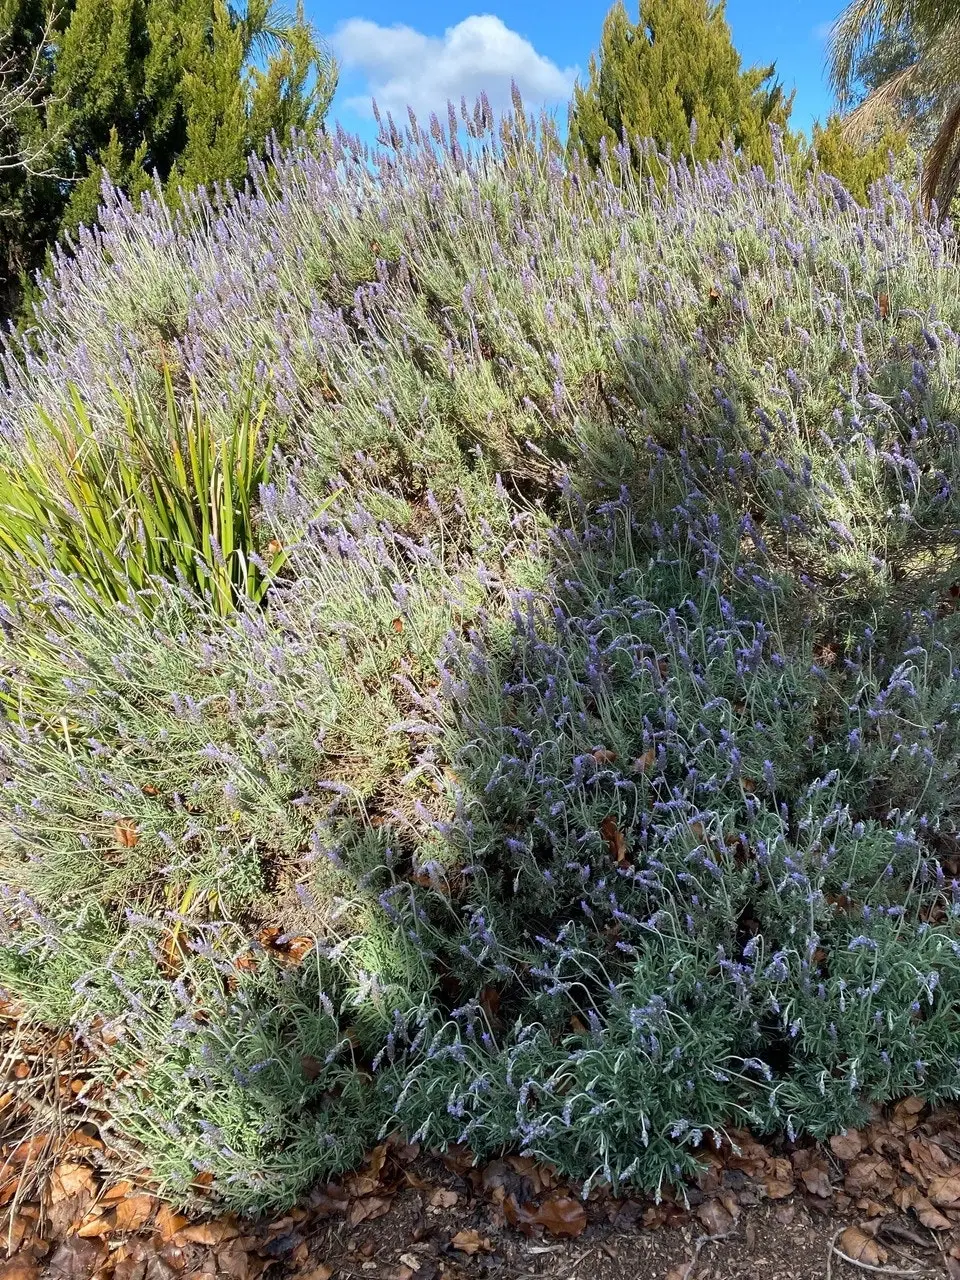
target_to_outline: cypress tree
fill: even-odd
[[[250,153],[263,154],[272,133],[283,144],[294,131],[320,127],[336,86],[336,69],[305,19],[301,2],[293,19],[279,17],[271,0],[249,0],[239,9],[223,0],[69,0],[58,5],[46,40],[43,33],[53,11],[49,0],[0,0],[0,62],[8,79],[27,74],[40,47],[40,79],[30,101],[10,120],[0,122],[0,155],[43,156],[42,163],[12,163],[0,169],[0,275],[0,314],[13,316],[28,276],[41,266],[52,244],[96,216],[104,172],[134,198],[151,184],[155,174],[173,196],[177,188],[218,181],[242,182]]]
[[[617,0],[604,22],[598,57],[590,57],[588,84],[575,86],[569,121],[568,147],[597,165],[602,137],[611,149],[620,142],[624,127],[629,138],[652,138],[660,150],[698,162],[716,159],[725,140],[751,161],[768,165],[772,160],[771,123],[786,131],[793,100],[774,79],[775,65],[743,69],[726,20],[722,0],[639,0],[639,19],[631,23],[621,0]]]
[[[813,126],[810,153],[806,158],[807,165],[813,160],[823,169],[837,178],[857,201],[866,203],[871,185],[890,171],[890,155],[899,158],[908,156],[909,142],[906,127],[897,128],[890,122],[873,137],[858,144],[851,140],[844,131],[841,117],[833,112],[825,125],[815,122]]]

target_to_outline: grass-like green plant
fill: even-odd
[[[252,377],[222,432],[201,405],[194,383],[185,409],[176,395],[170,368],[164,367],[162,404],[158,407],[140,388],[130,394],[111,388],[122,414],[122,428],[104,439],[76,386],[70,384],[68,401],[58,416],[39,410],[40,428],[25,435],[17,458],[0,466],[0,592],[10,602],[22,596],[24,567],[61,569],[89,585],[108,604],[148,590],[156,577],[179,578],[210,599],[218,615],[231,613],[239,594],[258,602],[287,556],[279,547],[259,556],[254,512],[261,486],[269,483],[275,432],[265,430],[266,403],[255,408]]]

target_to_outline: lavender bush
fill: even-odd
[[[826,1136],[903,1093],[956,1097],[960,1075],[957,818],[958,714],[958,265],[954,235],[925,221],[891,179],[862,208],[823,174],[794,186],[782,155],[773,178],[728,158],[705,169],[672,168],[665,186],[637,176],[624,143],[595,174],[562,166],[547,120],[493,119],[483,98],[473,114],[400,129],[389,119],[373,156],[345,136],[282,156],[227,203],[198,195],[174,216],[158,201],[136,215],[109,190],[102,225],[60,261],[23,345],[7,344],[0,424],[7,461],[78,393],[104,443],[122,431],[110,385],[146,398],[162,392],[164,373],[225,433],[254,366],[281,446],[255,516],[258,539],[285,557],[263,600],[224,616],[176,576],[94,609],[82,576],[24,567],[19,598],[3,611],[0,979],[42,1016],[97,1045],[119,1137],[138,1146],[178,1200],[204,1171],[222,1204],[270,1209],[355,1161],[379,1132],[533,1152],[577,1179],[658,1188],[696,1169],[698,1151],[732,1127]]]

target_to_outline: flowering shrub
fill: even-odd
[[[619,148],[596,174],[562,168],[545,122],[494,121],[482,99],[466,130],[386,126],[370,170],[354,139],[294,151],[223,208],[198,197],[175,217],[157,203],[135,217],[116,195],[42,298],[28,347],[4,351],[3,446],[10,460],[78,390],[104,443],[124,429],[106,380],[132,395],[156,395],[165,363],[224,431],[253,362],[282,448],[253,515],[260,545],[279,544],[285,560],[260,601],[220,614],[181,577],[156,577],[151,596],[95,611],[77,578],[34,566],[3,613],[2,980],[46,1020],[68,1025],[97,1048],[118,1125],[181,1200],[198,1172],[213,1176],[213,1194],[234,1208],[272,1208],[356,1160],[365,1143],[393,1127],[428,1143],[523,1149],[584,1180],[659,1187],[695,1169],[699,1150],[733,1127],[827,1135],[902,1093],[955,1097],[960,1079],[957,793],[960,649],[957,631],[960,312],[955,239],[924,221],[890,180],[862,207],[822,174],[799,190],[731,160],[647,184]]]

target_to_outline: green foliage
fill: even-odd
[[[906,131],[887,126],[871,141],[858,143],[845,134],[841,117],[835,113],[828,118],[826,125],[814,122],[812,133],[811,158],[826,172],[836,177],[859,202],[865,203],[871,186],[891,171],[891,154],[895,160],[905,154],[908,144]]]
[[[957,71],[956,27],[960,17],[960,4],[955,0],[850,0],[832,27],[830,38],[831,79],[843,107],[859,96],[860,84],[865,80],[874,93],[897,76],[904,77],[896,93],[907,101],[917,91],[949,96]]]
[[[115,390],[124,425],[116,440],[107,443],[99,435],[75,386],[59,422],[42,409],[38,415],[45,432],[25,436],[15,460],[0,464],[0,593],[11,603],[20,598],[25,569],[57,569],[88,585],[104,604],[129,600],[133,593],[147,592],[156,577],[179,578],[210,599],[217,614],[230,613],[239,595],[259,602],[286,556],[277,548],[265,563],[258,554],[253,517],[261,486],[269,483],[274,438],[263,434],[264,406],[253,412],[253,381],[222,437],[200,405],[195,386],[189,408],[181,409],[169,370],[165,370],[163,409],[159,411],[139,390],[132,397]]]
[[[882,86],[900,74],[910,72],[920,60],[920,50],[916,36],[906,23],[883,30],[856,61],[853,74],[855,85],[851,102],[855,107],[866,101]],[[907,132],[911,146],[921,151],[932,143],[943,117],[943,104],[934,87],[924,82],[924,76],[920,74],[915,81],[906,84],[902,93],[897,95],[889,105],[896,124]]]
[[[241,11],[222,0],[74,0],[52,7],[47,0],[0,0],[0,55],[7,59],[9,81],[26,75],[41,47],[37,80],[28,102],[0,127],[4,153],[22,158],[0,171],[0,197],[5,211],[0,264],[6,280],[3,313],[12,316],[28,276],[42,265],[49,248],[96,219],[104,174],[133,198],[143,193],[156,176],[174,200],[179,186],[242,182],[250,154],[264,155],[272,134],[284,145],[296,131],[319,129],[336,86],[336,69],[304,17],[301,1],[294,18],[283,17],[268,0],[250,0]],[[44,23],[52,21],[51,37],[44,42]]]
[[[335,969],[314,948],[299,969],[281,970],[262,953],[241,967],[229,964],[245,946],[236,932],[214,929],[201,934],[205,957],[189,957],[174,984],[157,974],[131,972],[122,941],[101,967],[101,985],[135,993],[135,1004],[110,1023],[120,1036],[99,1066],[109,1092],[111,1113],[129,1143],[136,1143],[168,1196],[187,1202],[198,1174],[212,1175],[221,1204],[233,1210],[262,1212],[287,1208],[303,1189],[327,1182],[336,1171],[358,1167],[375,1139],[384,1112],[367,1079],[358,1069],[354,1046],[339,1024],[340,991]],[[80,1007],[101,1012],[104,993],[87,982]],[[142,922],[158,946],[165,935],[151,920]],[[225,989],[222,970],[230,973],[230,989]]]
[[[778,159],[773,180],[733,158],[668,172],[668,200],[635,170],[564,171],[546,134],[536,147],[512,127],[507,148],[400,147],[357,167],[344,141],[282,158],[224,225],[200,197],[179,212],[115,203],[48,287],[29,359],[10,352],[2,439],[54,442],[78,395],[102,448],[128,448],[129,421],[109,382],[155,396],[157,348],[174,334],[196,386],[172,383],[178,411],[229,424],[252,359],[286,436],[251,522],[257,545],[276,536],[288,560],[259,607],[239,596],[226,614],[167,576],[105,610],[73,572],[24,564],[18,596],[1,607],[0,978],[37,1013],[91,1041],[100,1063],[119,1128],[180,1200],[198,1169],[213,1174],[212,1198],[238,1208],[272,1208],[355,1161],[376,1128],[489,1151],[526,1149],[578,1179],[657,1187],[695,1169],[717,1136],[732,1126],[826,1135],[907,1091],[934,1101],[960,1090],[960,913],[954,863],[960,819],[960,546],[960,310],[953,239],[920,222],[903,189],[884,181],[864,207],[819,171],[795,187]]]
[[[960,185],[960,98],[956,89],[960,79],[960,4],[955,0],[850,0],[832,28],[830,40],[831,79],[842,109],[860,100],[846,122],[847,131],[861,138],[868,137],[890,114],[913,130],[915,143],[927,150],[920,191],[928,211],[934,201],[942,212],[948,212]],[[865,83],[869,91],[864,97],[860,91]]]
[[[628,140],[652,138],[660,150],[702,162],[716,159],[727,140],[748,160],[770,166],[773,159],[770,125],[786,129],[793,101],[774,80],[774,66],[743,69],[724,14],[724,4],[705,0],[640,0],[638,21],[631,22],[621,0],[617,0],[605,19],[598,58],[591,56],[588,84],[576,86],[570,111],[569,150],[584,154],[594,166],[599,162],[601,138],[612,151],[626,129]]]

